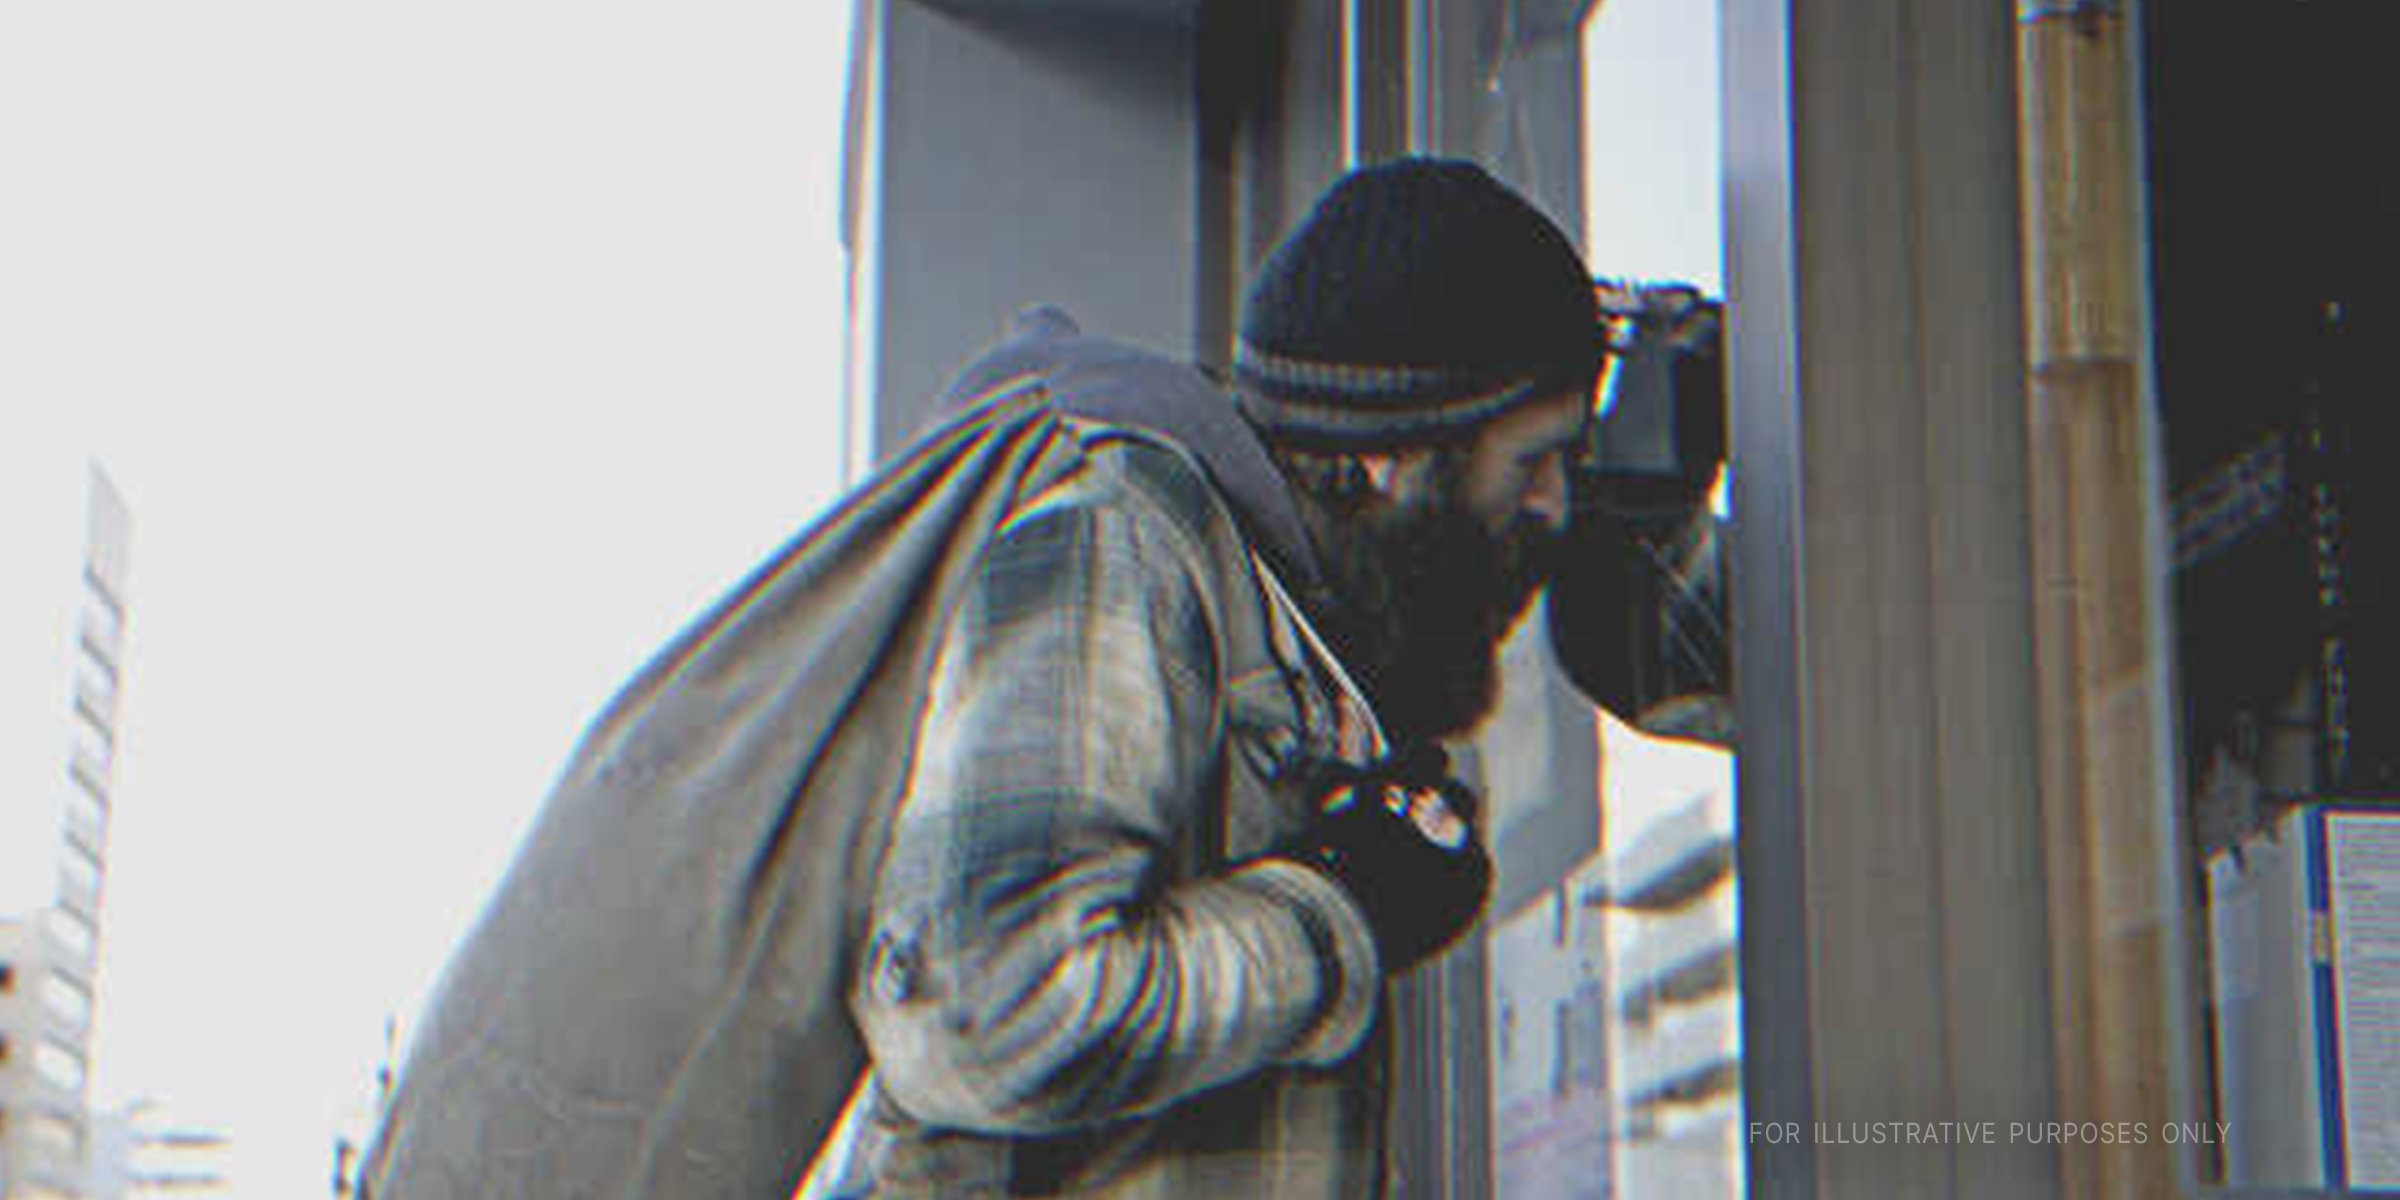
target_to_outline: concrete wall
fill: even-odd
[[[1061,305],[1093,332],[1124,338],[1170,353],[1191,354],[1197,328],[1198,130],[1193,33],[1178,21],[1116,18],[1023,5],[973,6],[954,12],[912,0],[869,0],[861,31],[874,64],[857,104],[858,130],[850,166],[856,340],[850,407],[873,459],[903,447],[926,418],[930,400],[968,355],[998,335],[1013,312],[1037,301]]]

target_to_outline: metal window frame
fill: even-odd
[[[2057,1120],[2048,918],[2037,778],[2029,504],[2012,12],[2001,6],[1724,0],[1726,166],[1740,727],[1739,798],[1746,1099],[1751,1121],[1974,1120]],[[1842,1147],[1807,1137],[1749,1145],[1751,1194],[1778,1197],[2060,1195],[2060,1162],[2047,1147]]]

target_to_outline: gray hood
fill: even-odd
[[[945,390],[942,407],[947,412],[1012,379],[1040,374],[1058,412],[1160,434],[1189,452],[1211,476],[1248,534],[1295,593],[1315,613],[1327,608],[1327,586],[1292,492],[1253,428],[1240,416],[1227,392],[1198,368],[1129,344],[1084,334],[1073,319],[1055,306],[1039,305],[1020,312],[1004,340],[962,370]]]

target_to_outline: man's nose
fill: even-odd
[[[1521,506],[1523,512],[1540,521],[1552,532],[1562,531],[1567,524],[1570,505],[1564,454],[1551,454],[1544,458],[1529,481]]]

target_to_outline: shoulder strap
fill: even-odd
[[[1337,696],[1337,733],[1342,743],[1339,749],[1345,757],[1362,762],[1385,756],[1390,746],[1369,700],[1321,637],[1265,559],[1253,550],[1250,555],[1252,569],[1282,619],[1270,625],[1279,642],[1287,642],[1295,631],[1306,651],[1305,660],[1314,664],[1334,688]],[[1297,664],[1303,657],[1298,648],[1287,644],[1277,648]]]

